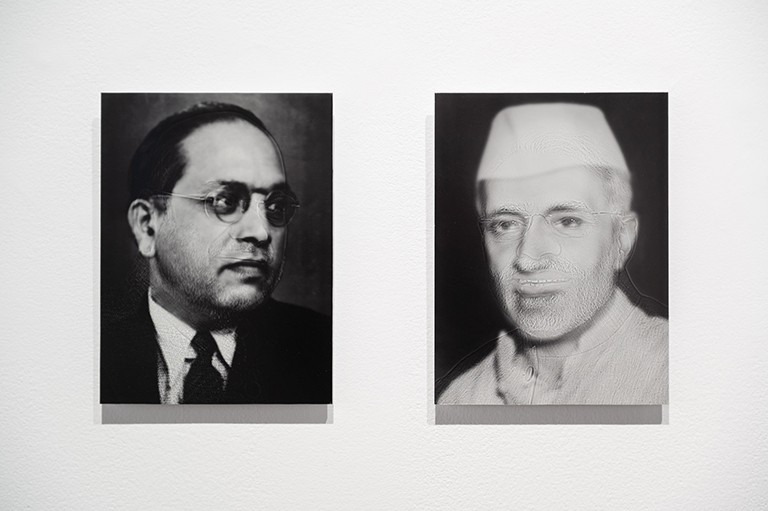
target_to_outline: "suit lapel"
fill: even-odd
[[[250,326],[240,326],[236,334],[236,347],[232,365],[225,390],[225,401],[231,403],[245,403],[257,401],[262,391],[259,381],[258,369],[256,365],[257,355],[255,348],[255,335]]]
[[[154,325],[149,314],[147,299],[145,299],[131,322],[132,327],[126,337],[127,354],[125,368],[126,389],[135,402],[144,403],[160,403],[157,368],[158,356],[158,345]]]
[[[280,347],[276,337],[276,331],[274,323],[275,306],[273,301],[269,301],[252,314],[247,320],[242,322],[237,331],[237,344],[232,366],[227,385],[226,398],[228,402],[239,403],[270,402],[274,391],[275,371],[279,371],[282,366],[275,349]]]

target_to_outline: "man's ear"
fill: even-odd
[[[142,256],[149,258],[153,257],[155,253],[156,211],[154,207],[149,201],[142,199],[136,199],[129,205],[127,216],[129,224],[136,240],[138,249]]]
[[[629,259],[637,239],[639,225],[639,221],[637,216],[633,211],[620,217],[620,228],[618,233],[619,253],[620,256],[617,262],[617,271],[623,269]]]

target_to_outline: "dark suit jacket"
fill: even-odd
[[[332,378],[331,321],[328,317],[305,308],[271,300],[262,306],[245,322],[238,326],[236,349],[225,392],[225,403],[316,404],[331,404]],[[101,403],[159,403],[157,364],[158,345],[146,298],[135,314],[113,320],[103,318],[101,329]]]

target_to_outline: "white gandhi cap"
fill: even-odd
[[[629,172],[624,157],[616,139],[601,110],[593,106],[564,103],[530,104],[506,108],[498,113],[493,122],[478,171],[477,181],[489,179],[507,179],[531,176],[573,167],[598,167],[611,168],[624,178],[629,179]]]

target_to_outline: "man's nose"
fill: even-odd
[[[247,241],[263,244],[269,242],[271,237],[270,232],[271,227],[267,219],[262,202],[253,201],[248,209],[243,214],[242,218],[237,222],[233,224],[234,235],[238,240]]]
[[[558,238],[552,230],[544,216],[540,215],[536,215],[531,218],[527,229],[520,240],[517,251],[518,255],[524,255],[533,259],[539,259],[545,256],[552,255],[559,255],[561,248]]]

